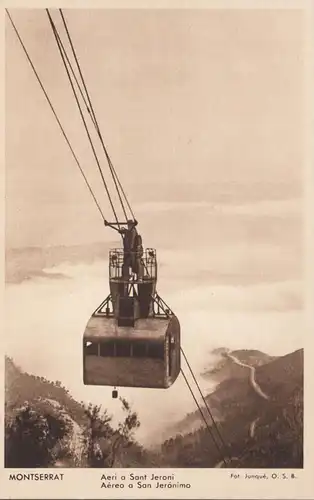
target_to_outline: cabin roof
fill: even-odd
[[[171,318],[141,318],[135,321],[135,327],[119,327],[115,318],[109,318],[105,316],[92,316],[87,325],[84,334],[84,340],[96,339],[99,340],[102,338],[124,338],[151,339],[162,340],[165,336]]]

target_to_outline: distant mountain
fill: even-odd
[[[234,378],[234,371],[229,367],[230,378],[226,378],[227,371],[224,364],[220,365],[223,375],[223,379],[212,393],[206,396],[206,401],[214,416],[223,439],[222,443],[217,432],[212,428],[216,442],[225,455],[233,458],[230,463],[232,467],[258,468],[265,467],[286,467],[297,468],[303,466],[303,349],[261,364],[261,359],[267,360],[267,356],[254,351],[238,351],[228,353],[241,363],[250,365],[249,360],[253,361],[252,368],[238,365],[235,369],[244,371]],[[217,449],[197,411],[178,423],[172,437],[162,444],[161,449],[165,461],[177,467],[209,467],[222,466],[222,454]],[[197,422],[200,427],[196,430]],[[219,369],[214,374],[219,374]]]
[[[258,350],[248,350],[244,349],[231,351],[225,348],[221,348],[219,349],[215,349],[212,353],[216,358],[216,362],[214,366],[206,370],[202,373],[202,377],[217,382],[221,382],[226,379],[233,378],[241,378],[246,377],[246,372],[238,365],[233,362],[228,355],[229,354],[235,355],[241,362],[250,364],[255,367],[268,363],[277,358],[274,356],[270,356]]]
[[[303,387],[303,349],[300,349],[291,354],[276,358],[275,363],[274,361],[258,368],[256,372],[256,378],[261,385],[268,388],[267,390],[273,399],[287,397],[290,395],[293,390],[297,390],[301,387]]]

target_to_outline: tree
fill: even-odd
[[[123,410],[126,414],[125,418],[123,422],[119,424],[118,429],[115,433],[114,439],[112,444],[110,461],[108,466],[113,467],[117,458],[118,452],[128,447],[133,443],[135,430],[139,428],[140,424],[137,413],[132,411],[130,406],[128,402],[124,398],[120,398],[122,405]]]
[[[110,427],[111,418],[105,410],[101,415],[101,406],[93,405],[90,403],[85,409],[85,413],[87,420],[83,434],[83,440],[86,460],[89,467],[104,467],[105,458],[104,453],[101,449],[99,443],[101,439],[109,440],[113,432],[111,426]]]
[[[55,447],[70,430],[69,423],[60,416],[58,418],[53,415],[46,412],[42,413],[28,403],[25,403],[22,407],[18,408],[12,417],[10,422],[6,422],[5,439],[5,455],[6,467],[46,467],[53,464],[57,458],[54,452]]]
[[[120,398],[123,410],[126,415],[124,420],[118,426],[116,430],[111,427],[110,423],[112,419],[105,410],[102,414],[100,406],[90,404],[85,409],[85,413],[87,420],[83,434],[84,438],[84,443],[86,462],[89,467],[113,467],[117,459],[119,453],[125,448],[130,446],[133,442],[134,432],[140,425],[138,418],[137,413],[132,411],[128,402],[124,399]]]

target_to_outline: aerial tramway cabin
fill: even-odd
[[[143,273],[138,271],[138,266],[132,266],[138,272],[132,272],[132,267],[127,270],[125,266],[126,258],[124,249],[112,249],[109,254],[109,274],[110,294],[92,315],[86,327],[83,343],[84,363],[84,384],[93,385],[157,388],[167,388],[173,384],[180,371],[180,325],[177,318],[156,292],[157,272],[156,250],[149,248],[141,252],[140,258],[135,254],[130,257],[135,263],[139,258]]]

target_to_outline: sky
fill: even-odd
[[[143,213],[142,204],[150,201],[175,203],[196,201],[234,203],[240,204],[249,201],[298,198],[302,193],[304,119],[303,94],[303,13],[297,10],[78,10],[64,11],[107,147],[132,206]],[[6,155],[7,247],[42,246],[91,242],[108,237],[103,230],[102,222],[8,20],[6,30]],[[28,9],[11,11],[14,21],[87,175],[99,199],[106,217],[110,219],[112,215],[53,37],[45,11]],[[52,11],[55,22],[64,37],[57,11]],[[150,234],[147,222],[144,229]]]

